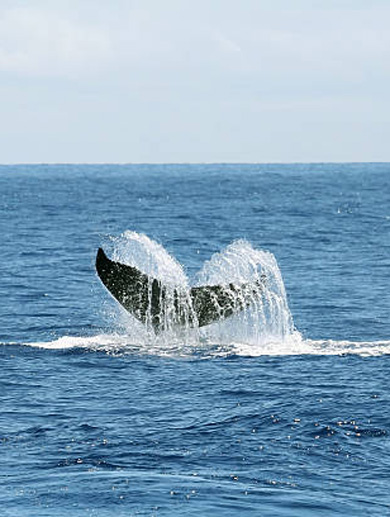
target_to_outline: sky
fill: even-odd
[[[390,0],[113,0],[0,0],[0,163],[88,163],[333,162],[390,161]]]

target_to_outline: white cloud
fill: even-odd
[[[224,82],[231,80],[260,81],[264,84],[299,77],[303,80],[313,77],[328,81],[356,81],[368,70],[375,68],[377,74],[388,74],[390,70],[390,34],[386,22],[390,9],[343,10],[315,9],[264,9],[265,2],[250,1],[240,4],[233,2],[192,2],[167,0],[163,2],[149,0],[108,4],[84,0],[84,10],[76,10],[77,2],[63,3],[35,2],[33,6],[9,7],[0,12],[0,71],[15,72],[19,74],[85,76],[98,73],[125,81],[137,78],[155,83],[159,81],[165,82],[168,76],[172,79],[202,82],[202,77]]]
[[[5,9],[0,15],[0,71],[42,75],[67,75],[75,72],[79,73],[86,69],[90,71],[106,62],[110,56],[111,48],[109,36],[103,28],[81,24],[62,13],[25,7]]]
[[[231,39],[226,37],[225,35],[218,31],[217,31],[214,36],[215,41],[217,42],[222,51],[225,51],[229,53],[234,53],[241,52],[241,48],[236,42]]]

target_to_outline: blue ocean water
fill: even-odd
[[[2,516],[235,515],[239,513],[266,516],[390,515],[389,477],[390,443],[390,318],[390,164],[222,165],[34,165],[0,166],[0,358],[1,364],[0,389],[0,505]],[[146,241],[152,261],[157,250],[168,274],[185,276],[192,285],[203,268],[214,274],[216,265],[229,263],[228,275],[237,265],[229,254],[232,246],[242,254],[267,250],[274,255],[282,275],[295,331],[279,336],[250,335],[253,318],[222,322],[211,336],[170,335],[159,342],[144,334],[140,326],[118,306],[98,280],[93,264],[99,245],[112,252],[119,243],[126,245],[126,235]]]

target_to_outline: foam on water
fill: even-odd
[[[259,283],[263,287],[254,292],[249,304],[234,316],[199,329],[188,324],[179,328],[167,327],[166,331],[156,335],[151,328],[140,323],[118,304],[112,321],[116,331],[111,333],[85,337],[64,336],[48,342],[22,343],[28,346],[60,350],[78,348],[116,354],[154,354],[175,357],[208,357],[280,355],[333,355],[356,354],[366,356],[390,354],[390,341],[362,342],[304,339],[294,327],[281,274],[274,255],[267,251],[254,249],[248,241],[238,240],[212,256],[196,277],[195,285],[227,285],[231,283],[238,285]],[[185,290],[190,288],[188,279],[182,267],[163,247],[146,236],[135,232],[127,231],[118,237],[109,237],[108,251],[114,260],[136,267],[152,277],[160,280],[166,285]]]
[[[247,357],[275,356],[314,355],[322,356],[329,355],[346,355],[350,354],[364,356],[378,356],[390,354],[390,340],[367,342],[304,339],[297,333],[282,341],[255,344],[243,343],[233,341],[227,344],[200,340],[196,344],[183,342],[179,340],[174,341],[169,344],[163,342],[153,341],[148,342],[134,341],[129,335],[112,333],[86,337],[64,336],[52,341],[17,343],[0,343],[0,345],[20,345],[51,350],[84,349],[90,351],[98,351],[110,354],[121,355],[133,354],[142,355],[153,355],[182,358],[204,358],[240,356]]]

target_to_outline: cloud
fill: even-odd
[[[76,72],[81,73],[85,70],[91,71],[107,63],[111,53],[111,45],[109,35],[105,29],[101,27],[82,24],[65,13],[26,7],[4,9],[0,16],[0,70],[4,72],[15,72],[19,74],[44,75],[68,75]]]
[[[105,2],[84,0],[82,10],[76,8],[77,2],[63,3],[36,2],[33,7],[26,3],[18,7],[9,7],[0,12],[0,71],[28,75],[85,77],[98,74],[125,82],[140,80],[143,84],[170,81],[197,83],[250,81],[279,86],[281,81],[310,80],[358,82],[366,74],[385,75],[390,72],[389,58],[390,38],[386,20],[390,14],[390,9],[329,9],[265,8],[266,2],[250,1],[239,5],[234,2],[189,2],[169,0],[162,2],[150,0],[128,2],[118,1],[107,6]],[[278,2],[286,6],[290,2]]]
[[[234,41],[228,38],[223,34],[221,32],[217,31],[214,36],[215,40],[223,52],[224,51],[225,51],[229,53],[234,53],[241,52],[241,47]]]

